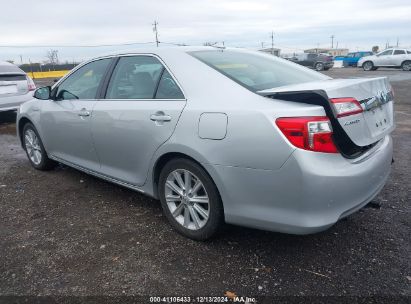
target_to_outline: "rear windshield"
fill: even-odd
[[[209,50],[205,51],[199,51],[189,52],[189,54],[196,58],[245,87],[254,92],[267,89],[288,85],[320,80],[330,79],[329,77],[314,71],[310,70],[292,62],[269,55],[252,52],[229,50]]]
[[[24,74],[24,73],[21,69],[14,65],[10,64],[4,64],[0,63],[0,74],[5,73],[19,73]]]
[[[17,75],[11,74],[1,75],[0,73],[0,81],[18,81],[27,80],[25,75]]]

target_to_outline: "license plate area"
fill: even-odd
[[[386,107],[388,106],[386,105],[379,107],[364,112],[364,117],[367,123],[370,132],[372,137],[374,137],[379,135],[383,133],[392,126],[392,122],[390,119],[390,115],[388,115]]]
[[[17,92],[17,85],[0,85],[0,93],[1,95],[12,94],[16,94]]]

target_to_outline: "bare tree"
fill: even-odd
[[[49,63],[52,64],[54,71],[54,66],[59,63],[58,56],[58,50],[52,49],[51,49],[47,52],[46,57],[47,58]]]

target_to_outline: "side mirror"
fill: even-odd
[[[49,86],[45,86],[47,87],[41,87],[37,89],[34,93],[34,97],[37,99],[44,100],[49,100],[51,97],[51,87]]]

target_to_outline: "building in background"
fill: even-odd
[[[281,50],[277,48],[262,48],[264,49],[260,49],[259,51],[270,54],[274,55],[279,57],[280,56],[280,52]]]
[[[349,50],[350,49],[342,48],[313,48],[305,50],[304,49],[304,53],[326,53],[331,55],[335,57],[336,56],[345,56],[348,54]]]

